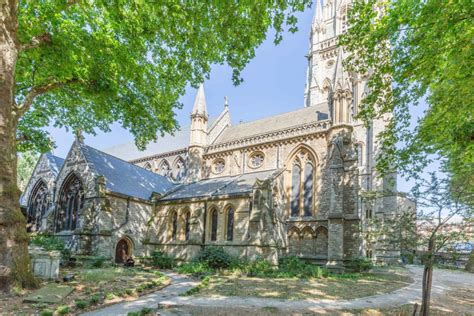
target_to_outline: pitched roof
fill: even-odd
[[[215,144],[219,143],[223,143],[251,136],[255,136],[275,131],[289,128],[294,126],[311,123],[317,121],[318,121],[317,109],[314,107],[307,107],[293,111],[249,122],[231,126],[224,131],[221,136],[216,139]]]
[[[50,165],[54,172],[59,172],[59,171],[62,167],[64,163],[64,159],[54,155],[52,153],[48,152],[44,154],[49,161],[50,163]]]
[[[185,199],[208,197],[213,197],[223,195],[237,195],[252,192],[254,184],[257,180],[265,180],[274,176],[274,175],[277,170],[269,170],[267,171],[263,171],[234,176],[228,176],[203,180],[189,184],[182,185],[171,193],[163,197],[160,201],[180,200]]]
[[[168,178],[152,172],[86,145],[80,145],[86,160],[90,163],[98,175],[104,176],[106,180],[106,188],[110,191],[129,196],[149,200],[153,192],[163,194],[175,186]]]
[[[163,153],[184,149],[188,147],[190,138],[190,126],[182,127],[182,128],[173,135],[166,134],[162,137],[159,137],[156,142],[149,143],[145,150],[142,151],[138,149],[133,141],[111,147],[104,149],[104,152],[114,156],[128,161]]]

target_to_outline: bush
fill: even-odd
[[[52,250],[60,251],[64,250],[65,246],[64,241],[59,238],[58,237],[44,234],[41,234],[37,233],[39,234],[34,234],[30,235],[30,244],[41,247],[48,251],[54,251]]]
[[[69,314],[70,310],[69,306],[59,306],[56,310],[57,313],[61,315]]]
[[[93,304],[97,304],[99,303],[101,299],[101,295],[97,294],[95,294],[91,296],[90,299],[90,303]]]
[[[176,268],[176,271],[181,274],[190,274],[195,276],[199,276],[211,274],[213,273],[213,269],[210,268],[206,262],[190,261],[192,262],[185,263],[181,265]]]
[[[291,277],[304,278],[320,278],[328,274],[327,270],[322,268],[318,266],[304,261],[295,256],[289,256],[280,259],[279,266],[277,273],[277,277],[286,277],[293,278]]]
[[[373,268],[373,264],[371,260],[367,258],[361,257],[357,257],[359,258],[354,258],[349,262],[348,267],[352,270],[356,272],[361,272],[369,270]]]
[[[45,309],[40,312],[40,316],[53,316],[54,312],[53,311],[48,309]]]
[[[216,269],[228,268],[232,263],[233,259],[222,247],[216,246],[209,246],[200,251],[196,257],[196,261],[200,262],[205,263],[211,268]]]
[[[127,295],[132,296],[133,295],[135,290],[133,289],[126,289],[125,292]]]
[[[88,302],[84,300],[76,300],[75,303],[76,307],[80,309],[84,309],[88,307],[89,306],[89,302]]]
[[[114,294],[109,292],[108,294],[107,292],[105,296],[106,300],[111,300],[115,298],[115,295]]]
[[[155,267],[163,269],[169,269],[173,268],[176,264],[175,259],[169,256],[165,253],[160,251],[153,251],[151,257],[151,264]]]
[[[102,268],[107,259],[108,258],[100,256],[98,257],[92,258],[91,262],[91,266],[94,268]]]

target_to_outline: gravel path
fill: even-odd
[[[253,308],[277,308],[284,311],[304,311],[318,313],[326,311],[347,309],[382,308],[414,303],[420,300],[423,268],[419,266],[407,266],[408,270],[414,281],[411,285],[390,293],[349,300],[331,300],[319,299],[293,300],[240,297],[207,297],[179,296],[179,294],[199,283],[187,277],[173,273],[167,273],[173,280],[173,284],[160,291],[142,297],[132,302],[122,303],[89,313],[84,315],[125,315],[131,311],[138,311],[145,307],[155,308],[159,305],[169,307],[178,306],[209,307],[230,306],[234,309],[242,308],[246,309]],[[474,275],[462,272],[437,269],[434,273],[433,296],[441,294],[445,291],[458,287],[474,287]]]

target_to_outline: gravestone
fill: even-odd
[[[42,248],[38,247],[29,247],[29,253],[31,258],[32,266],[32,270],[35,276],[44,279],[57,279],[59,275],[59,270],[60,258],[61,256],[59,251],[47,251]]]
[[[51,283],[33,292],[24,299],[25,302],[46,303],[50,303],[54,304],[59,303],[74,290],[74,287],[65,285]]]

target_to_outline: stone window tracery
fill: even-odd
[[[234,221],[234,208],[231,206],[230,206],[227,211],[226,236],[226,240],[228,241],[232,241],[233,239]]]
[[[45,183],[40,180],[35,186],[29,200],[27,212],[27,232],[36,231],[39,229],[41,224],[41,220],[45,214],[49,207],[49,194],[48,189]]]
[[[262,152],[256,152],[251,154],[249,162],[249,167],[254,168],[258,168],[262,166],[263,165],[265,156],[264,155]]]
[[[83,207],[84,201],[84,192],[81,180],[75,175],[71,174],[64,183],[60,192],[59,199],[59,203],[54,222],[55,231],[58,232],[66,230],[73,230],[77,228],[78,216]]]
[[[314,194],[314,161],[309,152],[305,150],[302,150],[294,157],[291,172],[291,186],[290,209],[290,213],[292,217],[303,216],[313,216]]]
[[[152,171],[152,167],[150,163],[148,161],[144,166],[143,168],[149,171]]]
[[[188,241],[190,236],[190,212],[188,211],[187,210],[184,216],[185,222],[185,240]]]
[[[174,165],[175,173],[175,180],[179,181],[183,179],[185,175],[185,163],[183,158],[181,157],[179,157],[176,161]]]
[[[159,173],[164,176],[169,176],[171,169],[169,163],[165,160],[163,160],[160,166],[160,168]]]
[[[224,159],[216,159],[213,163],[213,171],[215,174],[219,174],[223,172],[225,169],[225,163]]]

